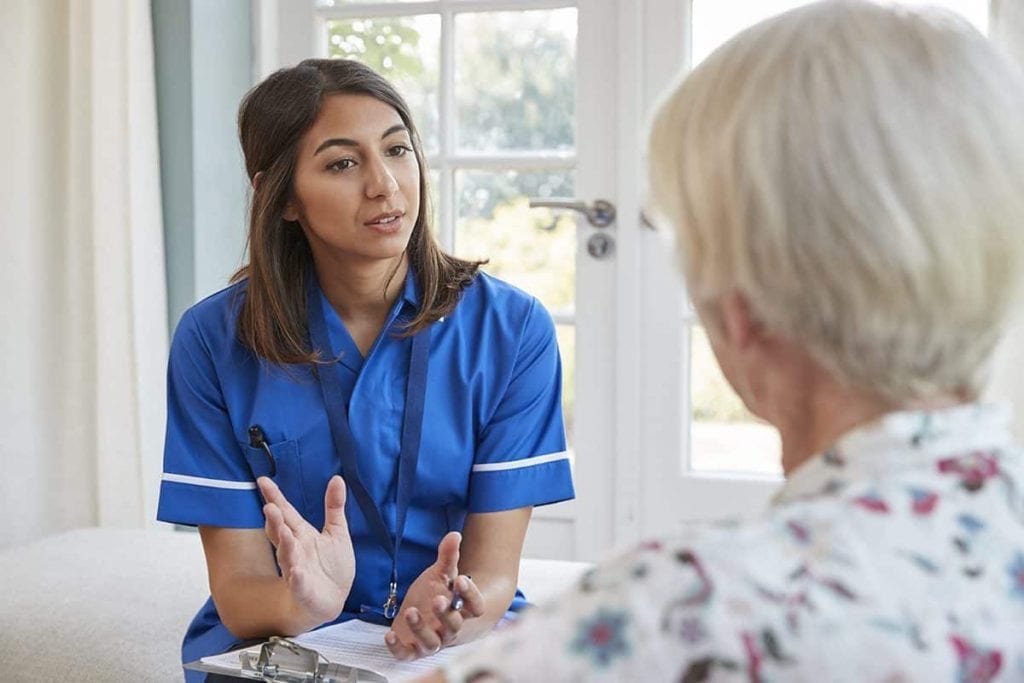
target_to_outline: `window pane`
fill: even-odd
[[[762,0],[756,3],[745,0],[692,0],[692,64],[696,65],[721,44],[737,33],[765,18],[808,3],[812,0]],[[961,14],[983,32],[987,33],[988,27],[989,0],[897,0],[896,4],[911,6],[931,5],[945,8]]]
[[[410,105],[426,151],[431,154],[438,150],[438,102],[440,46],[440,15],[419,15],[414,16],[333,20],[327,22],[329,56],[356,59],[370,66],[392,81]]]
[[[556,333],[561,357],[563,376],[562,403],[569,452],[571,457],[573,451],[574,435],[575,368],[576,332],[575,325],[567,324],[556,325]]]
[[[528,197],[573,196],[573,171],[503,172],[461,170],[456,172],[456,192],[458,212],[455,236],[455,253],[462,258],[490,259],[483,269],[538,297],[552,313],[571,315],[574,308],[576,236],[574,215],[528,208]]]
[[[576,9],[569,9],[457,14],[455,24],[455,91],[457,115],[457,147],[466,151],[533,150],[571,150],[575,143],[575,97]]]
[[[691,469],[698,471],[722,471],[773,474],[781,475],[781,446],[777,432],[774,428],[750,414],[724,378],[715,359],[703,327],[694,324],[691,328],[691,363],[690,376],[692,421],[690,443]]]

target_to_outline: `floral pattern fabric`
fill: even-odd
[[[737,681],[763,683],[778,681],[986,682],[1024,680],[1024,456],[1009,436],[1009,408],[971,404],[943,410],[893,413],[843,436],[834,446],[794,470],[766,513],[757,521],[699,527],[681,538],[650,542],[588,573],[575,589],[552,604],[535,608],[510,628],[495,634],[446,667],[448,681],[472,681],[485,672],[507,681]]]

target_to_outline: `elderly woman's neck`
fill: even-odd
[[[782,444],[782,470],[787,475],[808,459],[824,451],[845,433],[859,426],[870,422],[893,409],[892,405],[873,397],[833,386],[819,385],[816,391],[808,391],[790,405],[792,409],[782,411],[774,421],[780,433]]]
[[[804,462],[827,449],[846,433],[856,428],[869,423],[890,412],[905,410],[923,410],[947,408],[971,400],[965,396],[950,394],[938,394],[930,397],[897,403],[862,391],[851,389],[840,384],[823,371],[812,383],[797,394],[800,398],[787,404],[793,409],[783,411],[773,420],[782,438],[782,466],[786,476]]]

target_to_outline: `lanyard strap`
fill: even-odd
[[[396,496],[396,521],[394,542],[382,515],[368,491],[359,472],[357,444],[348,420],[348,409],[338,374],[340,370],[336,362],[317,366],[317,373],[334,445],[344,471],[346,483],[379,543],[389,555],[392,562],[388,600],[384,606],[385,617],[391,619],[397,611],[397,559],[403,536],[406,518],[414,483],[421,439],[431,332],[431,327],[413,335],[402,430]],[[334,357],[328,334],[322,299],[314,277],[310,277],[307,286],[308,325],[311,343],[324,359]]]

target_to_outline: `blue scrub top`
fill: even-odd
[[[433,325],[420,455],[398,563],[400,600],[416,577],[436,560],[436,545],[449,530],[461,530],[467,513],[497,511],[552,503],[574,498],[561,410],[561,368],[552,318],[534,297],[481,272],[464,292],[453,313]],[[246,285],[244,280],[197,303],[182,316],[171,345],[168,374],[168,418],[158,519],[179,524],[262,529],[265,521],[255,479],[270,471],[265,451],[249,447],[248,428],[261,426],[277,465],[275,480],[289,500],[316,529],[324,525],[323,497],[331,475],[345,474],[336,455],[320,388],[308,366],[277,367],[257,357],[237,340],[236,321]],[[333,354],[339,358],[350,426],[358,444],[359,473],[394,535],[397,467],[412,340],[397,335],[402,321],[411,318],[419,308],[419,294],[411,271],[383,331],[364,360],[334,309],[323,299]],[[356,578],[339,622],[358,616],[362,604],[379,608],[387,597],[391,560],[376,538],[351,494],[345,507],[356,558]],[[241,643],[222,625],[212,600],[208,600],[190,625],[183,644],[183,662],[225,651]]]

